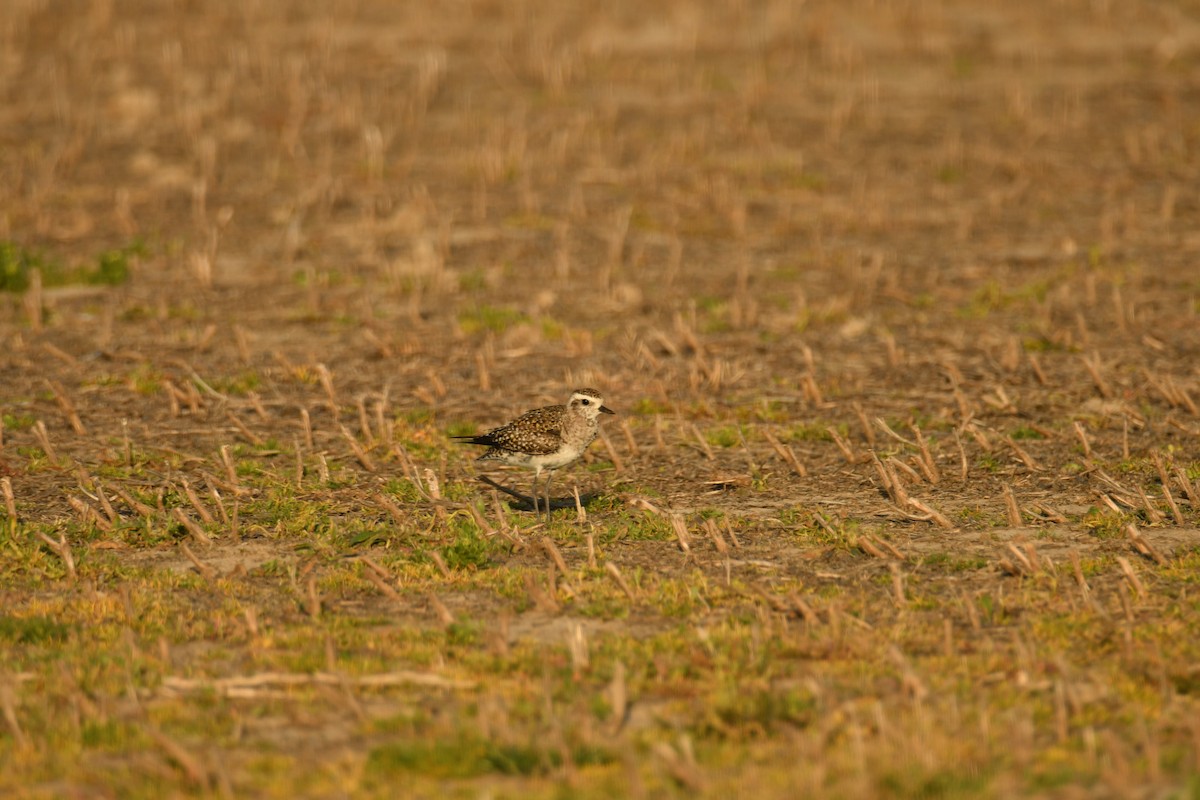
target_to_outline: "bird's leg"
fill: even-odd
[[[538,479],[540,472],[535,470],[533,478],[531,493],[531,501],[533,506],[533,510],[536,516],[538,510],[538,504],[539,500],[538,495]]]
[[[547,523],[549,523],[551,511],[550,486],[553,474],[553,471],[548,471],[545,486],[546,515]]]

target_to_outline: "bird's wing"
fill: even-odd
[[[560,431],[563,412],[563,406],[549,406],[529,411],[507,424],[481,435],[470,437],[454,437],[466,443],[498,448],[503,450],[527,453],[533,455],[547,455],[557,452],[562,444]]]
[[[484,437],[488,439],[491,446],[506,450],[527,453],[533,455],[547,455],[557,452],[563,444],[560,435],[558,428],[537,430],[525,429],[514,429],[514,425],[509,425],[491,432]]]

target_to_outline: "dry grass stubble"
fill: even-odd
[[[0,254],[1,420],[0,788],[12,796],[431,796],[1122,796],[1197,792],[1200,531],[1198,202],[1197,23],[1155,4],[745,4],[737,7],[471,3],[441,10],[365,2],[331,10],[271,0],[247,4],[15,4],[0,35]],[[485,428],[577,385],[598,385],[620,415],[566,480],[602,498],[543,527],[502,503],[447,436]]]

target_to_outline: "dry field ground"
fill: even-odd
[[[663,3],[106,0],[84,3],[7,0],[0,36],[0,794],[18,798],[1200,797],[1200,8],[1194,3],[1087,0]],[[476,453],[449,441],[594,385],[617,412],[586,458],[555,481],[592,498],[543,524],[477,480]],[[530,476],[499,469],[486,474],[524,490]]]

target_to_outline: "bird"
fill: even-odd
[[[543,470],[547,473],[544,488],[546,518],[550,517],[550,485],[554,471],[577,461],[598,435],[600,414],[616,414],[605,405],[601,392],[591,388],[575,389],[566,404],[546,406],[528,411],[510,422],[481,435],[452,437],[463,443],[489,447],[476,461],[485,462],[495,461],[505,465],[529,468],[534,471],[531,497],[535,513],[538,509],[538,482]]]

